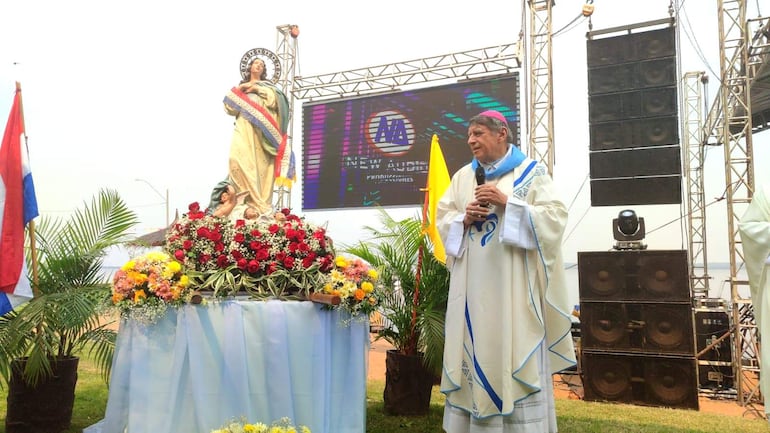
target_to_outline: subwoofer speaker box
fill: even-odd
[[[688,304],[597,302],[596,302],[581,302],[581,349],[586,350],[601,350],[599,351],[669,354],[685,356],[693,356],[694,350],[692,320],[692,310]]]
[[[699,374],[696,347],[687,254],[686,250],[620,250],[614,251],[578,252],[581,337],[581,369],[586,400],[618,402],[647,405],[697,409]]]
[[[582,350],[582,379],[584,390],[584,399],[588,401],[604,401],[676,408],[699,409],[697,382],[695,359],[658,356],[644,356],[633,354],[621,354],[597,352]]]
[[[680,302],[690,304],[691,295],[689,287],[689,276],[686,250],[626,250],[615,251],[578,252],[579,295],[581,301],[621,301]]]

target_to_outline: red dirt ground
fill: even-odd
[[[764,414],[764,405],[755,405],[748,407],[740,406],[735,399],[722,398],[718,399],[701,396],[699,402],[701,412],[756,419]],[[369,354],[369,363],[367,375],[368,380],[385,381],[385,353],[393,347],[383,340],[374,341],[374,337],[372,333],[372,341]],[[580,379],[577,375],[556,375],[554,379],[554,390],[556,399],[582,399],[582,385]]]

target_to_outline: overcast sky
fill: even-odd
[[[165,225],[164,195],[168,189],[172,219],[175,208],[182,214],[193,200],[206,204],[212,186],[225,175],[233,121],[222,109],[223,94],[239,80],[238,60],[250,48],[276,49],[279,25],[298,24],[298,75],[307,76],[404,61],[515,42],[522,28],[521,2],[497,0],[481,2],[395,0],[381,4],[339,0],[279,2],[227,1],[211,2],[152,0],[126,2],[44,0],[5,2],[0,11],[0,118],[5,125],[17,79],[22,85],[31,163],[41,214],[65,216],[102,188],[115,188],[141,218],[138,235]],[[577,252],[612,248],[611,221],[623,207],[591,208],[588,182],[588,127],[585,47],[589,21],[582,19],[573,27],[565,28],[581,11],[584,1],[562,0],[553,8],[554,31],[561,30],[554,39],[553,53],[556,168],[554,177],[565,202],[570,206],[570,223],[565,248],[565,261],[575,262]],[[679,18],[681,71],[706,71],[710,76],[709,104],[717,96],[718,52],[716,0],[678,1],[685,13]],[[592,23],[595,30],[668,17],[669,0],[596,0]],[[686,249],[685,206],[636,206],[637,213],[646,219],[649,249]],[[301,178],[291,194],[293,211],[318,224],[328,223],[330,234],[339,243],[353,243],[362,236],[361,225],[377,223],[372,210],[305,212],[301,211]],[[724,201],[707,207],[709,261],[726,261],[727,238]],[[722,148],[711,148],[706,159],[706,204],[723,194],[725,181]],[[770,183],[770,132],[754,136],[756,183]],[[301,101],[295,101],[294,152],[301,156]],[[398,218],[417,214],[418,207],[390,211]],[[749,2],[749,17],[770,11],[756,11],[758,2]],[[466,143],[441,143],[443,148]]]

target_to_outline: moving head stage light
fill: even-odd
[[[617,218],[613,218],[613,236],[616,241],[614,249],[623,250],[646,249],[647,245],[642,242],[645,236],[645,229],[644,218],[637,217],[636,213],[632,209],[621,210]]]

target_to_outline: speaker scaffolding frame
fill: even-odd
[[[684,170],[687,181],[688,209],[687,216],[688,220],[689,268],[691,285],[694,298],[708,298],[710,277],[708,273],[706,219],[703,168],[705,147],[701,145],[701,133],[703,125],[703,99],[702,84],[705,78],[705,72],[686,72],[683,78],[683,94],[684,104],[683,117],[684,137],[683,150],[687,152],[684,162]]]
[[[739,288],[748,286],[748,281],[740,279],[738,275],[745,262],[738,230],[739,219],[752,199],[754,188],[754,166],[750,85],[757,68],[755,56],[750,55],[758,39],[750,37],[750,24],[755,21],[766,22],[767,18],[746,20],[746,0],[718,0],[719,55],[720,59],[720,91],[709,112],[703,130],[701,147],[712,143],[723,146],[725,174],[729,262],[731,307],[734,330],[734,350],[733,365],[738,403],[743,406],[751,406],[764,400],[759,391],[760,362],[758,355],[759,334],[753,315],[745,313],[752,307],[752,299],[741,296]],[[691,224],[691,236],[697,228]],[[703,153],[699,151],[700,165],[702,160]]]

